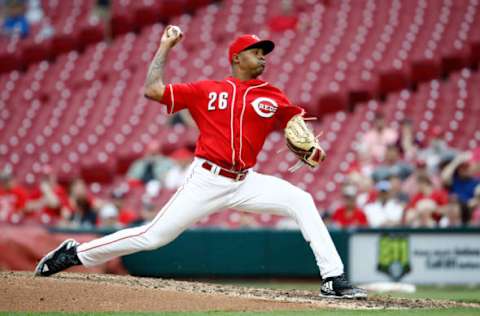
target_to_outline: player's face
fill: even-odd
[[[243,51],[238,54],[239,67],[251,74],[252,77],[255,78],[263,73],[266,65],[265,56],[261,48],[254,48]]]

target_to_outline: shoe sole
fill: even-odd
[[[47,276],[40,274],[42,273],[41,268],[45,262],[46,261],[52,258],[53,254],[65,245],[66,243],[73,242],[78,243],[73,239],[68,239],[64,241],[58,246],[58,247],[51,251],[40,260],[35,269],[34,276],[48,277]]]
[[[339,299],[352,299],[352,300],[356,299],[361,300],[366,299],[368,298],[368,294],[364,293],[366,294],[348,295],[339,296],[335,295],[328,295],[320,294],[320,297],[324,298]]]

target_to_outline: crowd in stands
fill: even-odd
[[[1,29],[0,36],[7,38],[18,37],[21,39],[25,39],[31,36],[35,36],[35,40],[38,42],[51,38],[55,35],[56,30],[49,17],[45,14],[41,0],[0,0],[0,13]],[[31,31],[35,28],[35,32]],[[92,10],[92,15],[95,13]]]
[[[0,222],[19,225],[24,224],[36,224],[63,227],[86,228],[119,228],[152,220],[158,210],[152,201],[159,196],[162,191],[172,192],[182,185],[187,170],[193,158],[193,152],[188,148],[178,148],[168,155],[161,154],[159,142],[153,141],[147,148],[144,156],[133,163],[126,174],[118,183],[105,192],[95,192],[95,188],[99,184],[88,184],[81,178],[74,179],[71,183],[61,184],[48,164],[43,167],[41,179],[37,185],[30,187],[16,181],[13,170],[5,169],[0,172]],[[143,194],[140,197],[139,209],[135,209],[131,203],[127,203],[127,199],[133,190],[140,187]]]
[[[343,228],[352,227],[398,227],[402,226],[431,228],[438,227],[480,226],[480,148],[465,152],[449,147],[443,137],[441,128],[436,126],[431,129],[430,134],[424,142],[417,140],[410,120],[403,120],[398,131],[385,124],[383,113],[377,112],[372,128],[362,135],[357,145],[357,158],[350,168],[342,193],[344,199],[343,203],[325,214],[330,224]]]
[[[318,209],[329,226],[345,229],[355,227],[437,227],[480,226],[480,148],[466,152],[447,145],[441,126],[433,126],[425,138],[418,138],[412,121],[404,119],[398,128],[387,124],[381,112],[377,112],[371,129],[360,137],[356,145],[356,159],[350,166],[342,187],[342,200],[335,202],[326,209]],[[96,183],[86,183],[81,177],[62,184],[48,165],[43,166],[41,179],[31,188],[15,179],[15,171],[0,166],[0,223],[21,224],[34,224],[67,227],[101,227],[119,228],[152,220],[159,210],[159,201],[166,201],[182,183],[193,156],[193,148],[180,148],[167,152],[161,148],[158,142],[153,141],[147,147],[143,157],[132,163],[126,174],[105,189]],[[1,28],[0,36],[4,38],[16,37],[25,38],[33,35],[32,27],[41,29],[34,35],[43,38],[53,37],[55,31],[41,7],[41,0],[0,0]],[[254,214],[226,211],[227,216],[220,214],[198,224],[198,226],[217,226],[229,228],[258,227],[296,228],[290,220],[264,214]],[[309,28],[301,10],[295,9],[302,1],[281,0],[276,12],[265,22],[272,34],[293,30],[301,31]],[[108,15],[109,0],[98,0],[91,14],[103,18]],[[170,119],[170,124],[182,124],[194,129],[192,119],[186,112],[182,112]],[[113,18],[112,27],[116,25]]]
[[[341,228],[368,227],[408,227],[441,228],[467,226],[480,226],[480,149],[464,152],[446,145],[440,127],[434,127],[424,144],[416,138],[410,120],[403,121],[398,130],[385,125],[382,113],[378,112],[370,129],[359,140],[357,158],[351,165],[342,188],[342,199],[326,210],[319,210],[329,226]],[[59,184],[50,167],[44,165],[43,175],[37,187],[28,188],[16,182],[12,170],[3,170],[0,176],[0,221],[15,224],[33,223],[65,227],[104,228],[119,228],[151,221],[159,210],[154,202],[163,192],[172,193],[181,186],[188,168],[193,158],[192,148],[179,148],[166,155],[162,154],[160,143],[153,141],[146,148],[144,156],[133,162],[125,175],[110,191],[94,193],[95,184],[88,185],[79,177],[66,186]],[[206,224],[226,228],[263,227],[258,214],[236,213],[231,216],[221,216]],[[295,228],[295,224],[288,219],[278,218],[272,227],[281,228]],[[126,198],[137,188],[141,188],[142,194],[135,197],[138,203],[126,203]],[[267,226],[273,223],[270,217]]]
[[[37,5],[33,6],[29,5],[28,1],[12,0],[3,0],[1,5],[4,17],[1,30],[2,36],[14,36],[18,35],[22,38],[26,38],[30,32],[30,24],[39,21],[43,16],[41,9],[38,5],[39,1],[32,1],[32,3],[36,3]]]

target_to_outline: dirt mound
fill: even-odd
[[[326,308],[371,309],[423,308],[480,307],[480,304],[472,304],[420,299],[413,300],[374,296],[366,300],[339,300],[325,299],[318,296],[318,292],[307,291],[262,289],[160,279],[94,274],[62,273],[50,278],[34,278],[30,272],[2,272],[0,276],[0,311],[67,311],[71,312],[116,311],[251,311],[294,310]]]

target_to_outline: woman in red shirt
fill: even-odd
[[[347,186],[343,189],[344,205],[335,210],[332,216],[332,221],[341,228],[352,227],[367,226],[367,219],[364,213],[361,209],[357,207],[356,202],[356,195],[357,191],[354,186]]]

